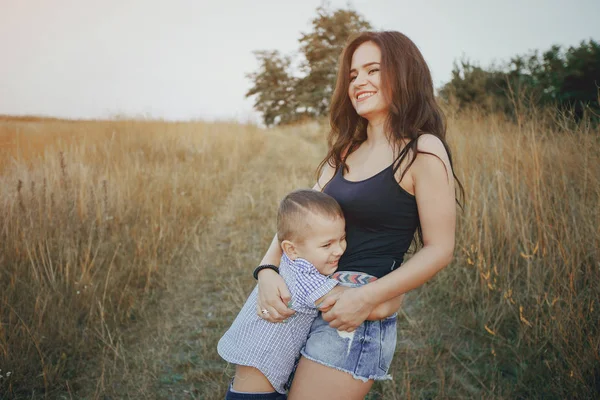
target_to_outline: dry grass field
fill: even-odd
[[[0,399],[221,399],[234,370],[216,355],[216,344],[255,284],[250,272],[263,255],[274,232],[276,204],[283,194],[294,188],[313,186],[315,168],[324,153],[325,126],[314,123],[268,130],[231,123],[172,123],[153,121],[72,121],[2,118],[0,126]],[[524,117],[517,126],[498,117],[449,113],[449,137],[458,174],[466,189],[465,208],[460,213],[454,262],[422,288],[409,293],[399,321],[398,346],[391,372],[395,381],[375,385],[368,399],[521,398],[597,398],[600,394],[600,131],[565,120],[561,128],[548,128],[548,115]]]

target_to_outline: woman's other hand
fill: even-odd
[[[272,270],[268,269],[263,269],[258,274],[258,290],[257,313],[260,317],[270,322],[281,322],[293,315],[295,311],[287,307],[291,300],[291,295],[286,285],[284,280],[279,274]],[[264,310],[268,311],[265,314]]]
[[[393,298],[375,307],[372,311],[366,319],[372,321],[381,320],[391,316],[397,312],[398,312],[401,307],[404,298],[404,294]]]
[[[335,304],[329,311],[322,314],[323,319],[328,322],[331,327],[343,331],[352,332],[361,324],[366,320],[375,307],[375,305],[369,302],[362,289],[364,287],[347,289],[339,295]]]

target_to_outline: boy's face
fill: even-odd
[[[310,228],[301,234],[302,240],[295,240],[286,252],[291,259],[302,258],[313,264],[318,271],[324,275],[329,275],[336,271],[339,260],[346,248],[345,222],[344,218],[338,217],[333,218],[312,213],[307,214],[307,224]]]

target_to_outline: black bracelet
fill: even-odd
[[[279,273],[279,269],[277,266],[270,264],[266,264],[264,265],[260,265],[255,269],[253,273],[253,277],[257,280],[258,280],[258,274],[261,270],[266,269],[271,269],[278,273]]]

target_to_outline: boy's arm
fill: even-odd
[[[318,307],[322,301],[329,296],[334,295],[339,295],[343,289],[340,286],[338,281],[330,278],[325,277],[321,275],[324,279],[320,280],[317,287],[313,287],[308,290],[304,290],[304,296],[298,296],[298,300],[306,306],[310,308],[316,308],[321,312],[321,308]],[[303,287],[306,289],[306,286]]]
[[[318,311],[326,312],[330,310],[333,306],[335,303],[335,301],[331,302],[327,302],[327,306],[321,307],[321,305],[325,299],[331,296],[336,298],[345,290],[349,288],[339,285],[337,285],[329,292],[315,301],[315,306],[320,310]]]
[[[314,309],[320,301],[332,292],[338,285],[339,281],[330,278],[319,273],[313,265],[303,259],[299,259],[294,262],[294,268],[296,272],[296,277],[293,290],[296,294],[295,299],[292,301],[299,304],[293,304],[292,306],[297,312],[302,308],[306,307]]]

